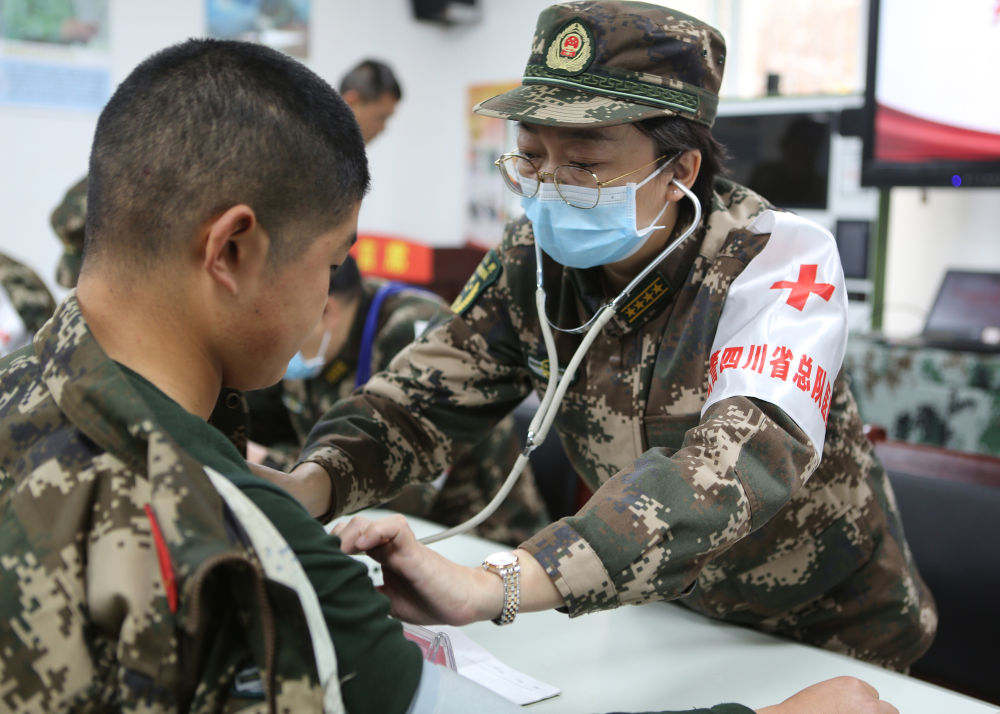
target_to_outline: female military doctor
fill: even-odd
[[[839,374],[846,338],[846,294],[835,243],[828,232],[722,177],[722,149],[711,136],[725,57],[724,41],[716,30],[693,18],[653,4],[602,1],[558,4],[541,12],[522,86],[479,104],[477,113],[518,121],[517,150],[497,161],[502,179],[521,199],[526,214],[508,224],[502,243],[485,257],[455,304],[455,318],[412,345],[353,397],[336,405],[312,431],[300,464],[284,484],[323,519],[384,501],[411,480],[430,479],[535,389],[541,395],[562,376],[552,424],[574,468],[595,494],[578,513],[551,524],[510,553],[486,555],[483,569],[458,567],[417,542],[399,518],[376,522],[357,519],[339,529],[345,550],[368,550],[385,564],[387,593],[403,619],[460,624],[484,618],[506,625],[521,611],[560,607],[572,617],[625,604],[674,599],[706,615],[794,638],[903,670],[928,648],[937,622],[933,602],[909,555],[888,481],[866,440],[854,401]]]

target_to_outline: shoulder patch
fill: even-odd
[[[451,305],[452,311],[459,315],[463,315],[468,310],[483,291],[497,280],[502,272],[502,266],[494,250],[492,248],[483,258],[469,279],[459,295]]]

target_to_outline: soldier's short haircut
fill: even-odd
[[[191,235],[203,222],[240,203],[250,206],[270,238],[269,264],[277,266],[304,252],[316,237],[342,223],[368,189],[369,175],[363,140],[352,111],[330,85],[302,64],[275,50],[244,42],[195,39],[161,50],[138,65],[116,90],[99,117],[90,158],[85,256],[124,262],[131,269],[150,269],[168,252],[183,249],[177,242]]]
[[[340,83],[340,89],[341,95],[349,90],[355,90],[364,101],[373,101],[388,93],[398,101],[402,99],[402,92],[401,87],[392,69],[386,63],[373,59],[365,59],[360,62],[343,77]]]
[[[692,188],[692,192],[697,196],[702,206],[702,216],[704,221],[710,209],[715,179],[726,174],[724,163],[728,157],[725,147],[716,140],[708,127],[674,115],[673,117],[654,118],[636,122],[635,126],[654,141],[656,155],[672,156],[680,151],[700,150],[702,159],[699,174]],[[693,209],[688,201],[682,201],[680,207],[682,215],[689,219],[693,217]]]
[[[329,284],[328,294],[342,300],[350,300],[361,293],[362,278],[356,262],[352,256],[348,255],[342,264],[332,271]]]

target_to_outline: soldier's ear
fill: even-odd
[[[236,295],[249,280],[257,281],[265,269],[269,245],[269,237],[258,221],[252,208],[244,204],[238,204],[209,220],[203,227],[200,237],[202,253],[202,268],[209,277],[225,290]]]
[[[693,149],[684,152],[676,159],[672,163],[675,178],[689,188],[693,186],[698,176],[702,160],[701,150]]]
[[[697,150],[690,150],[684,152],[670,164],[673,171],[672,180],[677,180],[688,188],[692,188],[700,171],[701,159],[701,152]],[[671,183],[668,189],[667,196],[669,200],[677,202],[683,199],[685,195],[681,189]]]

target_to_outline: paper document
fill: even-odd
[[[472,640],[459,628],[448,626],[431,626],[427,629],[447,634],[453,648],[457,672],[517,704],[525,705],[556,696],[561,692],[558,688],[535,679],[506,665]]]

